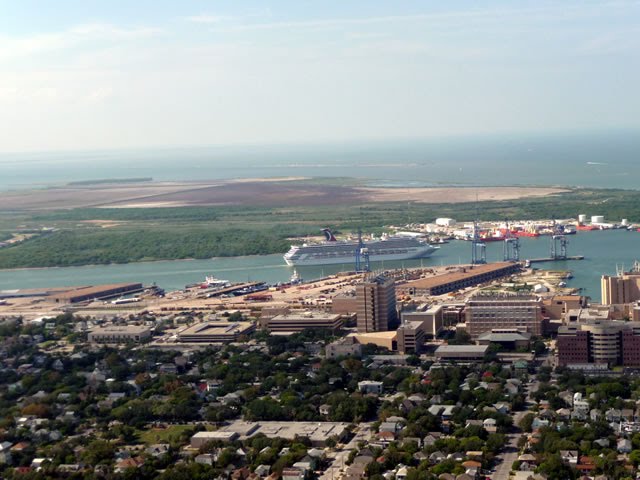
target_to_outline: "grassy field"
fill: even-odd
[[[385,226],[431,222],[437,217],[452,217],[460,221],[471,220],[478,215],[483,220],[563,218],[575,218],[579,213],[604,215],[607,220],[614,221],[627,218],[632,222],[640,222],[640,192],[619,190],[574,190],[554,196],[504,201],[428,204],[397,202],[322,206],[298,205],[269,207],[259,206],[227,206],[159,208],[82,208],[56,211],[16,212],[0,212],[0,238],[16,231],[35,230],[47,227],[56,230],[16,245],[0,249],[0,268],[41,267],[132,262],[136,261],[279,253],[285,252],[290,244],[289,237],[318,234],[321,227],[329,226],[339,232],[353,232],[360,228],[367,232],[381,233]]]
[[[140,441],[148,445],[163,443],[167,443],[171,444],[178,443],[183,433],[194,428],[192,425],[172,425],[164,429],[155,428],[141,432],[138,436]]]

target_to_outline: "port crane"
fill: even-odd
[[[481,239],[479,235],[479,229],[477,220],[475,220],[473,226],[472,249],[472,256],[471,263],[472,265],[485,264],[487,263],[486,256],[486,245]]]
[[[508,220],[505,220],[505,238],[503,244],[503,261],[509,261],[518,262],[520,258],[520,242],[518,237],[512,235]]]
[[[358,244],[355,250],[355,269],[356,273],[367,273],[371,271],[370,264],[369,252],[362,239],[362,233],[361,229],[358,229]]]
[[[564,233],[564,229],[561,225],[557,225],[554,220],[553,228],[553,232],[551,236],[550,245],[550,257],[554,260],[567,260],[567,249],[568,241]]]

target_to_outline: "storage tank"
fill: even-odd
[[[586,223],[587,219],[587,215],[583,214],[579,214],[581,215],[578,215],[578,221],[581,225],[582,224]]]
[[[628,219],[622,219],[621,221],[621,225],[624,226],[628,226]]]
[[[456,221],[454,219],[450,218],[437,218],[435,221],[436,225],[446,227],[448,227],[456,225]]]
[[[599,224],[604,223],[604,216],[600,215],[593,215],[595,216],[591,216],[591,223],[594,224]]]

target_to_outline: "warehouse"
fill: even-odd
[[[129,294],[142,291],[144,286],[140,283],[121,283],[117,284],[113,284],[85,287],[71,290],[56,294],[52,296],[53,300],[57,303],[77,303],[79,302],[110,298],[125,294]]]
[[[474,286],[509,275],[518,271],[519,265],[515,263],[507,262],[501,262],[462,268],[461,271],[454,272],[416,280],[397,286],[396,289],[399,295],[442,295],[451,292]]]
[[[272,332],[299,332],[308,329],[339,330],[343,324],[343,320],[341,314],[335,314],[318,311],[306,311],[304,312],[299,312],[277,315],[271,318],[261,318],[260,322],[262,328]]]

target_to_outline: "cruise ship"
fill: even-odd
[[[338,241],[329,229],[323,229],[327,241],[321,243],[305,244],[298,246],[294,245],[284,256],[285,262],[292,266],[307,266],[351,263],[355,261],[356,251],[359,247],[359,240]],[[363,242],[363,248],[368,252],[370,261],[387,261],[426,258],[438,249],[425,241],[411,236],[384,236],[379,239]]]

